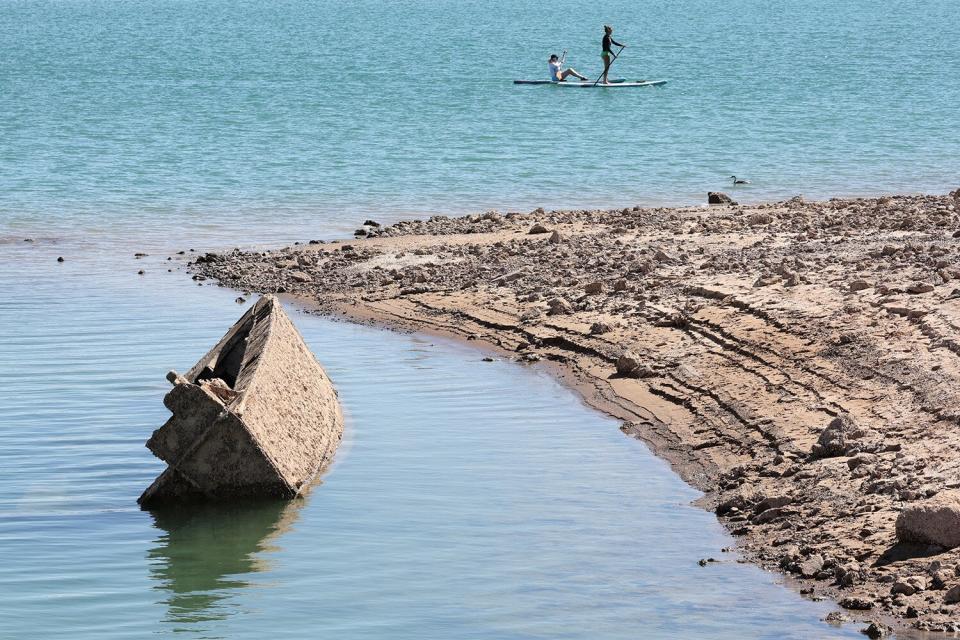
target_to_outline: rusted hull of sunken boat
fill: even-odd
[[[175,385],[163,400],[173,416],[151,436],[146,446],[169,466],[140,497],[139,503],[145,507],[184,501],[218,501],[257,497],[293,498],[307,489],[332,459],[342,437],[343,421],[337,395],[332,383],[275,297],[269,296],[259,300],[195,366],[183,376],[171,371],[166,377]]]

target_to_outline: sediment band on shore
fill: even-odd
[[[852,617],[885,619],[926,630],[960,631],[960,553],[941,534],[960,510],[953,491],[960,488],[960,243],[960,191],[947,196],[906,196],[805,202],[801,198],[763,205],[590,211],[535,211],[526,215],[496,213],[405,222],[383,227],[370,220],[351,242],[312,243],[270,252],[239,251],[201,256],[192,266],[196,276],[243,290],[300,296],[329,312],[406,329],[437,332],[481,342],[524,362],[547,361],[594,406],[624,420],[622,431],[645,441],[688,481],[707,493],[704,500],[739,539],[747,558],[798,577],[804,593],[833,597]]]

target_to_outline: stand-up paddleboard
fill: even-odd
[[[514,80],[514,84],[527,85],[551,85],[569,87],[588,88],[592,87],[601,88],[616,88],[639,87],[660,86],[666,84],[667,80],[637,81],[627,81],[619,79],[610,81],[608,84],[589,82],[561,82],[545,80]]]
[[[561,84],[561,82],[549,80],[513,80],[514,84],[533,85]],[[626,82],[626,78],[611,78],[608,82],[615,83],[622,83]],[[582,82],[573,81],[569,84],[581,84]],[[562,83],[566,85],[566,82]]]

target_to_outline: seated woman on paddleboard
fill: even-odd
[[[564,70],[562,68],[563,62],[554,54],[549,57],[548,66],[551,81],[560,82],[565,81],[568,76],[573,76],[583,81],[587,81],[586,77],[580,74],[575,70],[571,68]]]
[[[615,45],[622,48],[626,46],[612,39],[613,28],[608,25],[604,25],[604,35],[602,41],[602,56],[604,63],[604,69],[602,75],[602,84],[608,84],[608,72],[611,64],[614,57],[612,52],[611,45]]]

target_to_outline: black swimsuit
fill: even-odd
[[[606,57],[608,55],[612,53],[611,48],[611,44],[622,47],[623,45],[613,40],[609,34],[604,34],[602,41],[602,57]]]

